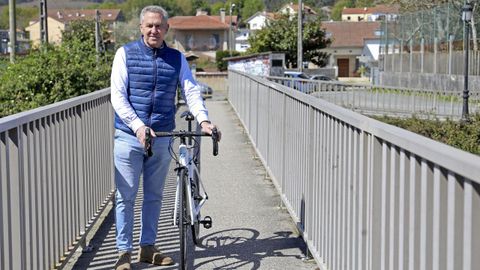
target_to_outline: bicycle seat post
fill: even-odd
[[[188,121],[188,131],[191,132],[192,132],[192,123],[195,119],[193,115],[190,112],[186,115],[185,120]],[[192,145],[193,141],[193,138],[191,137],[189,137],[188,140],[189,145]]]

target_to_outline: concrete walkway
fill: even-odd
[[[317,269],[313,261],[305,259],[306,246],[298,234],[294,224],[286,210],[280,208],[280,198],[271,182],[265,177],[266,173],[260,161],[256,160],[251,144],[233,110],[223,97],[216,96],[207,102],[211,118],[220,128],[223,134],[223,138],[220,144],[219,156],[213,157],[211,153],[211,140],[205,138],[202,142],[202,176],[209,198],[201,213],[213,217],[213,227],[208,230],[201,228],[201,247],[196,247],[192,269]],[[112,269],[116,259],[114,214],[111,210],[106,216],[105,221],[91,240],[94,248],[92,252],[81,254],[75,262],[70,264],[72,269]],[[175,188],[175,177],[172,172],[167,179],[164,204],[159,224],[160,229],[157,244],[163,252],[173,257],[178,262],[179,250],[178,230],[172,226],[171,219]],[[177,269],[178,265],[167,267],[154,267],[150,265],[135,262],[132,269]],[[137,245],[139,234],[139,215],[137,211],[134,238]],[[137,257],[136,250],[132,257],[135,261]],[[185,111],[184,106],[179,112]]]

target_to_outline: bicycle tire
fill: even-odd
[[[199,178],[196,172],[193,174],[192,185],[192,190],[194,201],[194,206],[197,207],[200,202],[200,187]],[[195,245],[199,247],[200,241],[199,242],[200,228],[200,222],[201,218],[200,211],[199,211],[197,216],[194,221],[194,223],[191,227],[192,235],[192,239]]]
[[[188,179],[188,175],[185,169],[181,169],[179,172],[179,191],[180,189],[179,196],[179,212],[178,210],[179,215],[178,220],[179,220],[178,224],[179,228],[180,244],[180,270],[186,270],[188,266],[188,257],[187,259],[188,251],[188,226],[189,224],[188,219],[186,199],[185,184]]]

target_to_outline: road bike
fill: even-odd
[[[208,136],[212,137],[213,147],[213,155],[218,156],[218,134],[215,128],[211,134],[202,132],[192,131],[192,121],[194,121],[194,117],[189,111],[182,113],[181,117],[188,121],[188,131],[155,132],[156,137],[171,137],[169,145],[169,153],[176,162],[177,184],[175,198],[175,205],[173,215],[173,223],[178,226],[180,238],[180,270],[186,270],[189,262],[187,256],[189,248],[189,232],[190,230],[194,245],[199,245],[200,224],[206,229],[212,228],[212,219],[209,215],[202,218],[200,211],[208,198],[205,188],[201,180],[200,173],[200,136]],[[146,130],[146,137],[145,148],[148,156],[152,156],[151,147],[150,129]],[[175,139],[179,139],[178,152],[173,151]]]

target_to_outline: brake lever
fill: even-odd
[[[153,156],[152,146],[151,141],[152,141],[151,137],[150,128],[146,127],[145,130],[145,154],[148,158],[149,157]]]
[[[213,155],[216,156],[218,155],[218,133],[217,128],[213,128],[212,131],[211,138],[212,136],[213,150]]]

